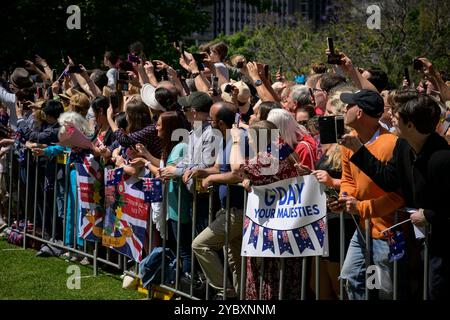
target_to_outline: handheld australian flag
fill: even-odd
[[[149,203],[158,202],[162,202],[163,198],[162,191],[162,183],[160,179],[144,177],[141,179],[143,183],[143,190],[145,198],[145,202]]]
[[[107,170],[106,176],[107,174],[106,181],[106,186],[113,186],[119,184],[119,183],[122,179],[123,172],[124,172],[123,168],[116,168],[118,169],[113,169]]]
[[[398,230],[391,232],[388,235],[389,252],[388,257],[390,262],[391,262],[399,260],[405,256],[406,250],[405,252],[406,243],[403,232]]]

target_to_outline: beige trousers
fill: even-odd
[[[215,220],[193,240],[192,245],[193,250],[206,277],[209,281],[211,286],[216,289],[223,292],[224,286],[224,267],[218,255],[217,251],[225,247],[225,210],[220,210],[217,214]],[[235,208],[230,208],[229,241],[228,252],[224,255],[228,257],[228,264],[233,276],[233,286],[227,281],[227,297],[236,297],[240,289],[241,255],[240,256],[241,249],[243,226],[243,211]]]

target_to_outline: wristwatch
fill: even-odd
[[[194,79],[201,74],[198,72],[194,72],[196,73],[192,73],[192,78]]]
[[[259,79],[254,82],[255,87],[261,86],[263,84],[262,80]]]

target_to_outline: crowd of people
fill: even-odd
[[[0,84],[0,153],[1,197],[4,204],[10,196],[5,179],[7,157],[13,152],[14,184],[37,186],[36,196],[48,193],[45,201],[37,201],[37,226],[44,226],[40,236],[49,238],[52,222],[56,224],[55,238],[70,246],[84,246],[75,222],[80,213],[76,207],[76,172],[73,163],[79,149],[57,144],[69,121],[93,142],[91,150],[81,150],[95,156],[102,164],[123,168],[127,175],[138,175],[146,167],[157,178],[168,181],[167,208],[169,245],[174,249],[179,242],[181,277],[190,277],[192,248],[198,268],[216,292],[216,297],[236,298],[240,292],[242,231],[245,218],[244,194],[238,182],[249,192],[253,186],[263,185],[293,177],[311,174],[335,196],[329,196],[327,201],[329,256],[320,258],[320,299],[339,299],[339,278],[344,281],[348,299],[366,299],[365,280],[367,258],[384,272],[382,285],[370,299],[393,299],[393,269],[388,236],[384,231],[396,224],[395,215],[401,211],[398,221],[410,218],[411,223],[401,225],[406,241],[406,253],[398,261],[398,297],[404,299],[420,298],[424,239],[416,239],[413,227],[427,227],[429,255],[428,293],[431,299],[449,298],[449,252],[447,248],[449,220],[446,189],[450,176],[450,82],[425,58],[419,58],[418,86],[405,79],[403,83],[392,84],[383,70],[376,68],[358,69],[344,52],[339,52],[339,64],[314,64],[308,74],[289,82],[280,71],[271,76],[267,65],[252,61],[241,55],[228,56],[228,48],[223,41],[201,45],[199,54],[190,53],[176,46],[183,74],[161,60],[148,61],[141,43],[133,43],[125,57],[109,51],[104,54],[103,69],[88,70],[72,57],[65,57],[67,66],[59,77],[42,57],[36,56],[35,61],[25,60],[26,68],[17,68]],[[248,258],[245,299],[278,299],[280,259],[266,258],[261,269],[262,258]],[[301,299],[301,258],[285,258],[284,299]],[[334,143],[321,143],[319,120],[321,116],[343,116],[346,134]],[[345,262],[340,269],[339,232],[341,214],[345,224]],[[25,199],[21,192],[14,216],[25,217],[25,208],[33,208],[33,197]],[[276,159],[268,147],[261,150],[259,141],[268,141],[281,150],[288,150],[289,156]],[[314,266],[308,265],[308,295],[314,296]],[[216,218],[209,223],[209,192],[212,187],[215,192],[212,205]],[[223,258],[227,261],[231,276],[224,292]],[[177,129],[188,131],[188,139],[172,138]],[[225,235],[227,201],[230,209],[229,233]],[[270,174],[262,172],[277,161],[277,172]],[[35,165],[27,166],[26,153],[32,154]],[[7,211],[2,209],[0,224],[5,225]],[[229,251],[220,257],[227,238]],[[156,236],[152,246],[160,246],[161,238]],[[191,198],[198,191],[195,209]],[[58,156],[68,155],[65,162],[58,161]],[[57,209],[56,222],[52,217],[53,207]],[[372,251],[364,250],[370,239]],[[192,218],[194,209],[197,215],[194,223]],[[371,237],[365,238],[367,226]],[[149,228],[157,229],[154,222]]]

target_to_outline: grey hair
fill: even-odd
[[[306,128],[298,124],[292,114],[286,110],[276,108],[278,109],[272,109],[269,113],[267,120],[275,124],[280,131],[280,135],[283,139],[290,147],[295,148],[299,140],[303,139],[303,137],[307,132]]]
[[[70,111],[61,114],[59,118],[58,117],[58,122],[60,126],[59,135],[65,132],[65,128],[64,124],[67,122],[72,123],[73,125],[87,136],[92,136],[94,133],[92,129],[91,129],[88,121],[83,116],[76,112]]]

